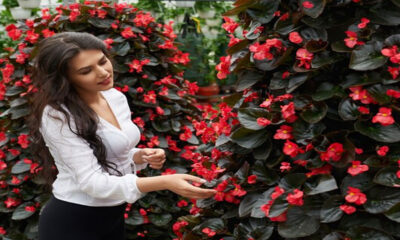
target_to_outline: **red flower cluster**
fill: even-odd
[[[282,41],[276,38],[272,38],[274,39],[267,39],[265,43],[263,44],[259,44],[261,43],[257,42],[249,47],[249,50],[254,53],[254,59],[261,60],[266,59],[271,61],[274,57],[272,50],[276,50],[279,54],[280,53],[286,49],[283,45]]]
[[[300,67],[304,66],[306,69],[310,69],[311,67],[311,62],[314,56],[313,53],[311,53],[304,48],[301,48],[297,50],[296,55],[296,59],[298,59],[300,61],[298,65],[296,66]]]
[[[218,71],[217,76],[220,79],[225,79],[230,72],[229,69],[230,65],[231,57],[229,54],[228,56],[224,56],[220,57],[220,63],[217,65],[216,65],[215,69]]]
[[[222,26],[227,32],[232,33],[236,30],[235,29],[240,25],[231,19],[231,18],[224,16],[223,18],[225,22],[225,23],[222,24]]]
[[[370,95],[367,91],[367,90],[362,88],[362,86],[355,86],[349,88],[352,93],[349,94],[349,95],[353,100],[358,101],[359,101],[364,104],[377,104],[377,103]]]
[[[358,41],[358,37],[356,32],[350,31],[345,31],[345,32],[348,38],[344,39],[345,45],[349,48],[353,48],[357,45],[364,45],[365,43],[361,41]]]
[[[236,179],[231,177],[223,181],[214,188],[217,192],[215,196],[214,194],[214,199],[217,201],[224,201],[236,204],[240,204],[240,200],[236,197],[241,197],[247,194],[247,193],[240,185],[236,183]],[[235,187],[229,191],[225,191],[228,186],[230,182]]]
[[[382,107],[378,110],[380,111],[373,117],[372,122],[375,123],[379,123],[383,126],[386,126],[391,125],[395,123],[394,119],[391,114],[392,110],[391,108]]]
[[[381,51],[382,55],[389,57],[391,63],[392,62],[394,64],[399,64],[400,62],[400,52],[399,54],[397,45],[393,45],[392,47],[387,48],[383,48]],[[399,66],[396,67],[388,66],[388,71],[392,76],[393,79],[396,79],[399,75],[399,70],[400,70]]]
[[[271,200],[268,201],[268,203],[261,206],[261,210],[265,213],[266,216],[270,218],[271,221],[283,222],[287,220],[287,216],[286,215],[287,211],[283,212],[281,215],[274,217],[269,217],[269,215],[270,209],[276,198],[277,198],[285,192],[285,190],[284,189],[279,187],[280,186],[276,186],[274,191],[271,195]],[[291,201],[293,200],[292,198]]]
[[[327,161],[331,160],[336,162],[340,160],[344,151],[343,146],[341,143],[332,143],[327,149],[327,151],[323,152],[320,153],[320,157],[322,161]]]

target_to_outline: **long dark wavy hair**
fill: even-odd
[[[45,144],[44,140],[39,130],[44,107],[48,105],[63,113],[70,129],[75,134],[88,142],[101,167],[107,172],[111,169],[116,171],[121,177],[121,172],[116,169],[116,164],[106,161],[106,148],[101,139],[96,133],[99,119],[97,114],[80,98],[77,92],[67,77],[68,67],[69,61],[81,51],[96,49],[100,50],[111,60],[110,55],[105,45],[102,40],[91,34],[82,32],[63,32],[44,39],[40,41],[37,47],[37,54],[33,61],[32,83],[39,90],[31,96],[31,110],[30,115],[26,118],[32,141],[30,148],[32,152],[33,159],[40,163],[38,168],[43,167],[38,173],[44,181],[44,190],[50,192],[52,189],[52,185],[58,173],[52,156]],[[70,114],[61,107],[63,103],[69,111],[76,124],[76,132],[71,129],[70,120]]]

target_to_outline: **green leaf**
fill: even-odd
[[[251,17],[262,24],[265,24],[269,22],[274,18],[274,14],[278,9],[280,2],[280,0],[261,0],[257,1],[254,1],[257,3],[246,10],[246,13]]]
[[[318,176],[316,181],[310,182],[306,182],[305,185],[304,191],[306,195],[314,195],[334,190],[338,188],[335,178],[331,175],[321,175],[319,176]]]
[[[370,42],[366,44],[359,47],[359,49],[353,50],[350,60],[349,68],[359,71],[364,71],[376,69],[382,66],[386,63],[387,59],[387,58],[383,56],[380,52],[383,46],[382,42],[378,42],[374,41],[376,42]]]
[[[389,89],[393,89],[389,86],[387,86],[380,84],[376,84],[368,88],[367,89],[368,93],[381,105],[384,105],[390,103],[392,98],[386,94],[386,91]]]
[[[293,131],[292,133],[294,137],[297,141],[302,140],[309,140],[314,138],[320,135],[327,128],[324,124],[320,122],[313,124],[308,123],[302,120],[298,120],[292,125],[293,127]],[[306,142],[308,141],[303,141]]]
[[[388,126],[383,126],[380,124],[374,124],[370,122],[361,121],[357,121],[354,125],[355,130],[366,136],[370,137],[370,138],[380,142],[390,143],[394,143],[400,141],[400,126],[396,123],[393,124]]]
[[[264,183],[264,184],[271,185],[275,184],[278,180],[279,178],[278,174],[271,169],[270,169],[265,166],[264,165],[262,161],[259,160],[258,159],[252,167],[253,175],[254,173],[257,177],[257,180]]]
[[[23,107],[19,106],[21,107],[10,108],[11,118],[13,120],[18,119],[22,117],[27,116],[30,112],[30,107]]]
[[[323,12],[326,2],[326,0],[300,0],[299,3],[301,9],[303,13],[313,18],[317,18]],[[303,7],[303,3],[306,1],[312,2],[313,6],[312,8],[307,8]]]
[[[307,178],[305,174],[303,173],[292,173],[284,176],[281,180],[279,185],[284,188],[287,189],[293,189],[300,188],[306,180]]]
[[[12,168],[11,173],[14,174],[18,174],[26,172],[30,170],[30,164],[25,163],[23,160],[19,160]]]
[[[237,92],[239,93],[234,93],[227,96],[224,96],[222,100],[222,101],[226,103],[231,107],[232,107],[242,98],[243,94],[243,92]]]
[[[169,121],[156,120],[152,120],[154,121],[151,121],[151,124],[154,129],[159,132],[167,132],[171,130],[171,126]]]
[[[400,223],[400,202],[398,203],[386,212],[385,211],[384,215],[391,220],[396,222],[399,223]]]
[[[92,17],[88,19],[88,22],[94,26],[99,28],[103,28],[107,29],[111,27],[111,26],[114,21],[113,19],[102,19],[100,18]]]
[[[260,160],[266,160],[270,155],[272,148],[272,144],[270,139],[266,139],[268,140],[262,144],[262,145],[258,147],[253,150],[253,155],[255,159]]]
[[[17,98],[13,100],[10,103],[10,107],[12,108],[17,107],[24,104],[28,102],[29,101],[25,98]]]
[[[21,87],[17,86],[10,86],[12,87],[7,87],[6,91],[5,96],[14,96],[23,92],[24,92],[25,89]]]
[[[232,141],[245,148],[253,149],[261,145],[267,140],[269,136],[268,131],[264,130],[266,129],[256,131],[254,130],[247,129],[243,127],[240,127],[232,133],[231,137]]]
[[[297,207],[293,207],[288,210],[287,217],[286,221],[278,224],[278,231],[279,235],[285,238],[297,238],[309,236],[313,234],[318,230],[320,226],[319,221],[312,217],[306,214],[301,208]]]
[[[225,225],[225,224],[222,219],[218,218],[211,218],[204,221],[200,224],[194,227],[193,230],[194,231],[201,232],[201,230],[207,227],[213,230],[214,231],[220,231],[224,229]]]
[[[248,217],[248,214],[249,216],[251,212],[254,207],[255,203],[259,200],[259,198],[263,196],[262,194],[256,193],[250,193],[246,195],[240,203],[238,213],[239,213],[239,217]],[[261,211],[260,209],[259,211]]]
[[[344,78],[346,79],[343,83],[339,83],[342,88],[348,88],[352,86],[359,86],[370,85],[373,83],[380,83],[382,79],[378,72],[368,72],[363,74],[355,73],[351,73]]]
[[[265,218],[265,213],[261,210],[261,206],[265,204],[270,200],[271,200],[270,196],[274,191],[274,187],[271,187],[266,191],[261,194],[257,201],[253,204],[253,208],[250,216],[253,218]]]
[[[385,233],[374,229],[364,227],[360,227],[359,226],[351,228],[346,232],[346,236],[347,236],[354,240],[393,240],[393,238]]]
[[[368,17],[371,21],[373,23],[382,25],[393,26],[400,24],[400,15],[399,8],[395,6],[397,5],[387,4],[381,4],[383,5],[378,5],[369,9]],[[384,2],[389,3],[389,0]]]
[[[144,223],[144,219],[142,215],[140,215],[139,211],[135,211],[137,210],[133,211],[132,216],[131,216],[126,219],[125,218],[125,223],[132,226],[142,225]]]
[[[400,196],[400,192],[398,189],[394,188],[379,186],[375,186],[367,192],[366,191],[367,198],[367,202],[363,205],[366,211],[370,213],[375,214],[382,213],[387,211],[395,205],[399,203]]]
[[[124,56],[129,52],[130,48],[129,42],[127,41],[124,42],[117,45],[113,46],[112,51],[114,51],[116,55],[120,56]]]
[[[396,174],[399,169],[396,167],[385,167],[387,168],[380,169],[376,174],[374,178],[373,182],[378,184],[390,187],[400,187],[400,180],[397,176]]]
[[[339,115],[342,119],[346,121],[351,120],[355,120],[359,117],[360,113],[358,110],[358,105],[353,102],[351,98],[346,98],[341,101],[338,107],[338,111]]]
[[[324,83],[320,84],[316,90],[312,95],[313,100],[316,101],[322,101],[327,100],[333,97],[338,90],[339,92],[339,87],[329,82],[322,82]]]
[[[274,201],[270,209],[268,217],[276,217],[288,210],[289,204],[286,199],[287,195],[288,194],[283,194],[274,200]]]
[[[242,108],[238,109],[238,119],[239,121],[245,128],[253,130],[259,130],[265,128],[265,126],[262,126],[257,123],[257,118],[262,117],[267,117],[268,115],[268,111],[264,109],[260,108]]]
[[[288,79],[282,79],[282,76],[283,72],[275,72],[272,77],[270,82],[269,87],[271,90],[275,90],[287,88],[288,84]]]
[[[292,92],[299,87],[304,83],[305,83],[308,78],[308,75],[306,74],[298,74],[288,80],[288,85],[286,91],[287,93],[291,93]],[[285,79],[286,80],[281,80],[283,81],[287,80]]]
[[[394,4],[399,7],[400,7],[400,0],[391,0],[393,4]]]
[[[363,173],[355,176],[351,176],[349,175],[344,178],[343,177],[342,183],[340,187],[341,191],[343,196],[347,195],[348,187],[352,187],[360,189],[363,192],[367,190],[374,185],[372,182],[372,180],[367,173]]]
[[[241,71],[238,75],[238,82],[237,91],[243,91],[243,90],[252,86],[263,79],[264,75],[262,72],[255,71],[249,70],[244,70],[246,71]]]
[[[173,218],[171,214],[167,213],[163,213],[165,214],[149,214],[148,217],[151,223],[152,223],[156,226],[161,227],[165,227],[172,219]]]
[[[328,107],[325,102],[312,102],[314,103],[309,105],[305,108],[304,108],[300,114],[300,115],[306,122],[311,123],[316,123],[322,120],[326,115],[328,108]]]
[[[329,223],[334,222],[338,220],[343,216],[344,212],[339,208],[343,203],[343,197],[340,195],[331,195],[330,198],[325,201],[321,209],[320,216],[322,224],[323,223]]]
[[[25,202],[17,207],[14,211],[11,218],[13,220],[21,220],[26,219],[33,215],[35,212],[26,211],[25,208],[27,206],[34,206],[34,203],[32,202]]]

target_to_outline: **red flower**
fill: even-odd
[[[48,29],[44,29],[43,31],[42,29],[42,33],[45,39],[46,38],[53,36],[55,33],[55,32]]]
[[[207,227],[202,230],[203,234],[204,233],[209,237],[211,237],[215,235],[217,233],[211,229]]]
[[[170,61],[174,63],[186,65],[190,62],[189,53],[183,53],[183,52],[178,50],[173,57],[167,59]]]
[[[31,212],[35,212],[36,209],[35,206],[25,206],[25,211]]]
[[[356,155],[357,154],[362,154],[363,153],[363,149],[361,148],[355,148]]]
[[[281,162],[281,164],[280,168],[281,172],[288,171],[290,171],[291,167],[289,162]]]
[[[295,103],[291,102],[290,103],[286,105],[280,106],[282,111],[282,115],[288,123],[290,123],[294,122],[297,118],[297,116],[295,114],[295,109],[294,104]]]
[[[7,164],[3,161],[0,161],[0,171],[1,171],[7,168]]]
[[[113,39],[109,38],[106,39],[102,41],[106,44],[107,49],[111,49],[111,44],[114,42]]]
[[[304,194],[303,191],[296,189],[294,189],[293,193],[289,193],[286,199],[287,200],[289,204],[293,205],[302,206],[304,203],[303,198]]]
[[[0,227],[0,233],[1,235],[5,235],[7,233],[5,229],[2,227]]]
[[[8,35],[11,39],[15,41],[19,39],[20,38],[22,34],[22,30],[18,29],[14,24],[9,24],[11,25],[7,25],[5,29],[6,30]]]
[[[279,52],[285,49],[283,46],[282,42],[278,39],[276,38],[272,38],[274,39],[267,39],[265,44],[261,44],[257,42],[249,47],[249,50],[254,53],[254,59],[261,60],[265,59],[270,60],[274,59],[274,55],[270,52],[272,48],[274,48]]]
[[[163,25],[164,29],[163,33],[164,35],[165,36],[171,39],[174,39],[178,36],[173,32],[173,28],[172,24],[175,22],[173,21],[169,21],[169,23]]]
[[[151,90],[150,92],[149,90],[147,94],[143,94],[145,104],[146,103],[151,103],[155,104],[156,102],[156,95],[154,90]]]
[[[353,92],[348,95],[354,100],[359,100],[364,104],[376,103],[376,102],[369,94],[366,89],[362,89],[362,87],[360,86],[354,86],[356,87],[352,87],[348,88]]]
[[[324,165],[323,167],[317,168],[312,169],[311,172],[307,173],[306,174],[307,177],[310,177],[315,175],[326,174],[330,174],[332,169],[332,166],[328,164]]]
[[[177,206],[179,207],[183,207],[188,206],[188,202],[184,200],[181,200],[177,202]]]
[[[358,34],[352,31],[345,31],[346,34],[348,38],[344,39],[345,43],[346,46],[350,48],[354,48],[356,44],[357,45],[362,45],[365,43],[358,41],[357,35]]]
[[[367,171],[369,170],[369,166],[367,165],[361,164],[361,162],[359,161],[352,161],[352,165],[349,167],[347,171],[350,175],[354,176]]]
[[[34,32],[33,30],[29,30],[26,32],[27,36],[25,37],[25,41],[27,41],[33,44],[36,43],[39,37],[39,34],[35,33]]]
[[[328,148],[326,152],[321,153],[321,155],[320,156],[322,161],[329,161],[331,158],[332,160],[333,161],[339,161],[341,158],[344,151],[343,146],[341,143],[332,143]]]
[[[277,185],[274,189],[274,191],[271,195],[271,199],[275,200],[277,198],[285,192],[286,191],[282,188],[278,186]]]
[[[132,30],[130,27],[126,27],[121,33],[121,36],[127,39],[133,37],[137,37],[137,36]]]
[[[230,47],[234,45],[235,45],[241,41],[239,38],[235,38],[233,34],[231,34],[229,35],[230,39],[230,40],[228,44],[228,47]]]
[[[386,156],[387,152],[389,151],[389,147],[387,146],[381,146],[383,147],[379,147],[377,151],[377,154],[380,156]]]
[[[155,19],[153,18],[149,12],[147,12],[144,14],[141,12],[139,12],[133,20],[136,26],[141,27],[147,27],[149,23],[154,22]]]
[[[220,63],[214,68],[218,71],[217,75],[218,79],[222,79],[226,78],[229,73],[230,73],[229,69],[230,65],[231,57],[229,54],[228,56],[224,56],[220,57]]]
[[[350,187],[348,187],[347,195],[345,196],[345,200],[350,203],[354,203],[358,205],[360,205],[364,204],[367,200],[366,195],[359,190],[361,189]]]
[[[284,154],[291,156],[292,158],[296,156],[299,152],[299,148],[297,144],[290,141],[291,140],[286,140],[286,144],[285,142],[283,150]]]
[[[14,207],[19,205],[20,201],[20,200],[14,198],[8,197],[4,202],[4,203],[8,209],[9,208]]]
[[[260,107],[269,108],[272,103],[273,103],[274,99],[273,95],[269,95],[268,93],[269,97],[267,98],[259,105]]]
[[[400,91],[399,91],[392,89],[388,89],[386,92],[387,95],[395,98],[400,98]]]
[[[377,123],[377,122],[384,126],[386,126],[394,124],[394,119],[391,115],[392,108],[380,107],[379,112],[373,117],[372,121],[373,123]]]
[[[267,126],[272,123],[271,122],[269,119],[261,117],[257,118],[257,124],[261,126]]]
[[[293,137],[291,133],[293,128],[290,126],[286,125],[282,125],[281,127],[280,125],[280,129],[278,129],[273,138],[276,139],[292,139]]]
[[[366,25],[371,21],[369,19],[365,18],[361,18],[361,23],[358,24],[358,28],[360,28],[361,29],[366,27]]]
[[[21,148],[27,148],[30,142],[28,139],[28,135],[24,134],[21,134],[18,138],[18,144],[20,144]]]
[[[302,4],[303,7],[307,9],[315,7],[314,6],[314,4],[312,2],[308,1],[304,1]]]
[[[397,178],[399,178],[400,180],[400,170],[398,170],[396,174]]]
[[[358,109],[358,111],[362,114],[369,114],[370,113],[369,108],[363,106],[359,106]]]
[[[344,205],[340,205],[340,209],[347,214],[351,214],[355,212],[356,210],[356,208],[350,205],[348,205],[342,204]]]
[[[301,36],[300,36],[298,32],[291,32],[289,35],[289,40],[294,43],[296,44],[300,44],[303,40]]]
[[[382,55],[387,56],[385,57],[390,57],[390,61],[395,64],[400,63],[400,53],[396,52],[398,51],[398,49],[397,45],[393,45],[391,48],[385,48],[381,50]]]
[[[250,175],[249,177],[248,175],[247,181],[249,184],[253,184],[256,183],[257,176],[255,175]]]
[[[300,60],[300,64],[299,62],[298,67],[302,67],[303,65],[306,69],[310,69],[311,67],[311,62],[313,58],[313,53],[308,52],[305,48],[301,48],[297,50],[296,55],[296,59]]]
[[[137,73],[141,73],[142,71],[142,67],[150,62],[150,60],[149,59],[145,59],[141,61],[136,59],[134,59],[129,65],[128,63],[129,69],[130,67],[129,72],[133,72],[133,70],[136,70]]]
[[[223,18],[225,22],[225,23],[222,24],[222,26],[227,32],[232,33],[236,30],[235,29],[240,25],[231,19],[231,18],[224,16]]]

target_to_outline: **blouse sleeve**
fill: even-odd
[[[59,111],[54,109],[50,106],[46,106],[42,118],[41,132],[45,142],[57,163],[67,169],[77,184],[80,190],[95,198],[106,198],[110,199],[123,200],[131,204],[146,194],[140,192],[136,184],[137,177],[134,173],[130,173],[123,176],[115,176],[103,171],[87,141],[73,133],[69,127],[64,114]],[[73,118],[70,118],[71,128],[76,132],[76,126]],[[62,122],[49,116],[48,113],[53,116],[60,118]]]

